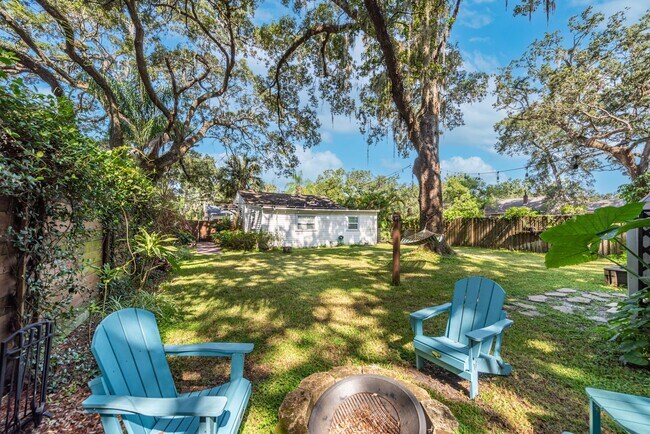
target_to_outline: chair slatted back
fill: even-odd
[[[455,285],[446,333],[447,338],[463,344],[468,344],[468,338],[464,335],[468,332],[494,324],[502,318],[502,310],[505,297],[505,292],[502,287],[492,280],[482,277],[471,277],[457,281]],[[488,352],[493,340],[484,342],[484,352]]]
[[[109,395],[124,395],[141,397],[164,398],[178,397],[163,347],[154,314],[141,309],[129,308],[112,313],[103,320],[97,328],[94,335],[91,348],[101,371]],[[130,432],[134,434],[146,433],[155,423],[155,418],[137,415],[128,415],[123,418]]]

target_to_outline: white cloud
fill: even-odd
[[[326,170],[333,169],[337,169],[343,167],[343,164],[336,154],[328,150],[319,152],[315,152],[311,149],[306,149],[298,148],[296,151],[296,155],[300,163],[297,170],[302,172],[303,175],[306,179],[315,180],[318,175]]]
[[[299,163],[296,172],[298,173],[302,172],[302,176],[306,180],[314,181],[319,175],[326,170],[334,170],[343,167],[343,163],[335,153],[329,150],[321,151],[315,151],[309,148],[305,149],[301,148],[297,148],[296,153]],[[290,178],[284,177],[279,177],[272,171],[268,171],[263,174],[262,178],[265,182],[274,184],[283,190]]]
[[[454,156],[449,159],[441,161],[441,167],[444,177],[459,173],[466,173],[476,177],[478,173],[481,173],[481,179],[489,183],[493,183],[496,182],[496,175],[491,173],[487,175],[487,172],[493,172],[496,170],[490,165],[477,156],[473,156],[465,158],[458,156]]]
[[[477,147],[490,152],[495,152],[494,147],[497,141],[497,135],[494,129],[494,124],[504,118],[505,114],[494,109],[493,105],[496,101],[496,97],[493,93],[494,85],[491,81],[488,91],[488,96],[481,101],[471,104],[462,104],[461,109],[463,113],[465,125],[444,133],[441,138],[441,145],[449,146]]]
[[[571,0],[571,6],[583,7],[592,6],[594,11],[603,13],[608,16],[620,11],[624,11],[628,20],[636,21],[645,13],[648,8],[648,3],[640,0],[633,1],[627,0],[602,0],[598,1],[590,0]]]
[[[462,25],[474,29],[478,29],[486,26],[492,23],[493,19],[492,15],[487,11],[480,12],[470,9],[460,10],[458,17],[458,22]]]
[[[469,42],[474,43],[482,43],[491,41],[491,38],[489,37],[471,37],[470,39],[469,37]]]
[[[465,69],[470,72],[480,72],[495,73],[501,65],[497,57],[493,55],[487,55],[476,50],[470,52],[462,51],[463,62]]]

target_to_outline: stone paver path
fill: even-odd
[[[218,247],[212,242],[198,242],[196,248],[197,255],[198,254],[221,254],[221,249]]]
[[[561,288],[556,290],[556,291],[562,293],[574,293],[578,292],[577,290],[570,288]]]
[[[606,323],[609,317],[617,311],[618,301],[626,297],[625,292],[610,292],[580,291],[570,288],[560,288],[555,290],[540,294],[527,296],[526,300],[511,300],[503,307],[509,311],[513,311],[525,316],[532,317],[544,316],[547,307],[566,314],[578,314],[597,323]]]

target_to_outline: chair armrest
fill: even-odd
[[[167,355],[180,356],[213,356],[230,357],[236,354],[247,354],[253,351],[254,344],[250,343],[204,343],[202,344],[176,345],[164,345],[164,350]]]
[[[411,320],[416,320],[421,321],[426,320],[445,312],[449,310],[451,306],[451,303],[444,303],[444,304],[427,308],[422,309],[418,311],[411,313],[410,316]]]
[[[410,319],[411,327],[414,332],[416,336],[423,335],[423,321],[429,319],[442,313],[447,312],[450,308],[452,303],[446,303],[441,305],[431,307],[419,310],[410,314]]]
[[[481,342],[485,340],[501,333],[507,328],[513,324],[513,321],[509,319],[504,319],[495,323],[490,326],[475,330],[466,333],[466,337],[475,342]]]
[[[92,395],[81,403],[87,413],[96,413],[102,415],[118,415],[136,414],[157,417],[182,416],[217,417],[222,414],[227,403],[227,398],[214,396],[183,397],[177,398],[153,398],[113,395]]]

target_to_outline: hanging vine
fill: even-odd
[[[142,175],[124,149],[106,150],[79,132],[71,104],[65,99],[30,91],[20,80],[0,77],[0,172],[0,195],[10,199],[15,222],[7,229],[7,237],[18,257],[15,275],[17,279],[15,328],[41,318],[56,318],[68,308],[73,295],[84,290],[81,278],[89,264],[83,257],[83,247],[93,229],[89,222],[98,222],[104,227],[113,223],[121,206],[133,209],[135,205],[146,200],[151,191],[150,181]]]

